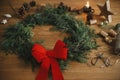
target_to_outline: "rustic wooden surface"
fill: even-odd
[[[68,70],[63,71],[63,73],[65,80],[120,80],[120,60],[118,63],[110,67],[105,68],[107,67],[100,68],[102,64],[102,62],[100,62],[95,66],[74,62],[70,62],[70,64],[67,69]],[[37,76],[38,69],[35,70],[35,72],[32,72],[31,68],[29,65],[25,65],[22,61],[18,59],[16,55],[11,55],[5,56],[4,52],[0,51],[0,80],[35,80],[36,74]],[[37,40],[44,39],[45,41],[43,45],[48,49],[52,49],[55,43],[58,39],[62,39],[61,40],[64,38],[65,34],[58,32],[53,32],[49,31],[49,28],[52,26],[48,26],[46,27],[36,27],[33,31],[35,34],[34,38],[33,36],[33,41],[37,39]],[[107,57],[111,56],[114,57],[110,60],[113,62],[118,59],[120,58],[114,55],[113,54],[113,47],[109,46],[109,45],[102,41],[102,38],[98,38],[97,41],[100,47],[96,50],[92,50],[89,57],[91,57],[95,56],[95,53],[99,52],[103,52],[105,57],[106,55]],[[23,2],[28,2],[31,0],[1,0],[0,3],[0,21],[3,17],[1,16],[6,13],[14,14],[14,13],[8,5],[8,1],[11,1],[12,5],[16,8],[20,7]],[[72,8],[78,8],[84,5],[86,5],[85,4],[87,0],[36,0],[37,2],[37,4],[46,3],[57,3],[62,1],[66,4],[70,6],[72,6]],[[113,21],[111,24],[111,25],[115,25],[116,23],[120,22],[120,0],[111,0],[111,4],[112,12],[114,13],[113,17]],[[9,19],[8,24],[2,25],[1,23],[0,26],[0,40],[2,40],[2,36],[4,29],[8,27],[9,25],[14,24],[19,21],[21,20],[19,19],[18,19],[14,16],[13,18]],[[89,0],[92,7],[93,8],[95,9],[95,13],[97,16],[100,12],[96,4],[104,4],[105,0]],[[101,30],[101,28],[95,25],[90,26],[96,30],[96,34],[97,33]],[[31,10],[33,12],[34,10],[35,9]],[[88,63],[90,63],[89,60]]]

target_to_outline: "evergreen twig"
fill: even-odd
[[[52,25],[55,27],[52,27],[60,31],[65,32],[71,35],[70,37],[64,39],[64,41],[68,46],[69,51],[68,52],[68,60],[66,61],[60,60],[59,62],[62,69],[66,69],[65,68],[70,60],[73,60],[81,62],[86,62],[87,58],[86,56],[87,56],[86,52],[89,51],[94,48],[97,48],[97,44],[96,44],[94,31],[92,30],[88,27],[81,22],[83,21],[79,21],[77,20],[72,16],[64,9],[61,9],[55,8],[49,5],[47,5],[44,9],[44,11],[32,14],[33,15],[28,15],[23,21],[16,24],[11,27],[7,28],[4,35],[4,39],[1,44],[4,51],[9,52],[15,53],[22,59],[27,63],[31,63],[34,68],[38,63],[34,60],[34,59],[31,54],[31,49],[34,43],[33,44],[31,37],[32,39],[33,34],[31,31],[32,27],[33,27],[36,25]],[[60,11],[61,10],[63,11]]]

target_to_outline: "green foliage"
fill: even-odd
[[[32,27],[35,26],[37,22],[35,20],[33,16],[34,15],[28,15],[22,23],[25,25],[28,25]]]
[[[68,52],[68,59],[67,61],[59,60],[60,65],[62,69],[65,69],[69,61],[73,60],[81,62],[86,62],[87,60],[87,52],[94,48],[97,48],[97,44],[96,44],[94,31],[92,30],[87,26],[82,23],[82,21],[79,21],[77,20],[72,16],[64,9],[60,8],[55,8],[49,5],[47,5],[42,12],[40,12],[30,15],[27,16],[23,21],[16,24],[6,29],[5,33],[3,37],[4,37],[4,39],[1,44],[4,51],[9,52],[16,53],[18,56],[19,57],[27,63],[31,63],[34,68],[38,63],[34,60],[34,59],[31,54],[31,49],[34,43],[33,43],[31,39],[33,35],[33,34],[31,31],[32,27],[33,27],[36,25],[51,25],[55,26],[52,28],[60,31],[65,32],[71,35],[70,37],[64,39],[64,41],[68,46],[69,51]],[[37,42],[39,42],[38,40]],[[61,10],[63,11],[60,11]]]
[[[24,26],[23,24],[19,23],[17,23],[17,24],[10,27],[6,29],[5,34],[3,36],[5,39],[2,41],[1,45],[3,50],[10,53],[14,54],[14,52],[17,56],[18,54],[18,57],[22,59],[27,63],[29,62],[33,64],[32,65],[33,67],[36,63],[36,62],[33,58],[31,54],[31,50],[33,43],[31,39],[33,35],[32,31],[31,33],[32,28],[29,26]]]
[[[116,29],[116,30],[120,27],[120,23],[119,23],[115,25],[114,29]]]
[[[5,48],[5,51],[10,51],[10,50],[14,52],[18,51],[16,49],[15,51],[15,46],[18,50],[19,48],[19,47],[23,45],[26,41],[29,41],[30,43],[31,39],[31,38],[33,34],[31,31],[31,27],[27,26],[26,27],[22,24],[20,23],[18,23],[14,26],[12,26],[7,29],[6,29],[5,33],[3,37],[5,37],[5,39],[2,43],[3,47],[4,50]],[[10,46],[9,47],[9,48],[6,47]]]
[[[75,60],[81,62],[86,62],[87,57],[85,56],[87,55],[86,52],[94,48],[97,48],[96,42],[95,39],[96,34],[95,36],[93,29],[92,31],[89,27],[85,26],[81,21],[76,23],[77,24],[76,27],[78,29],[74,30],[73,31],[72,36],[68,37],[70,38],[66,38],[65,37],[64,42],[67,43],[69,50],[68,55],[69,53],[68,58],[68,59],[73,60]]]

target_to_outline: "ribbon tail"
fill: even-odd
[[[52,58],[50,59],[51,63],[52,75],[53,80],[64,80],[63,76],[58,63],[55,59]]]
[[[48,74],[50,66],[50,62],[49,59],[45,59],[42,63],[40,69],[36,78],[36,80],[48,80]]]

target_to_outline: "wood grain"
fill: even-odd
[[[64,70],[63,73],[65,80],[120,80],[120,60],[119,63],[116,64],[110,67],[108,67],[100,68],[101,65],[105,65],[101,63],[103,62],[99,62],[96,66],[92,66],[87,64],[84,64],[76,62],[70,62],[70,64],[67,69],[68,70]],[[18,59],[16,55],[9,55],[7,56],[3,53],[5,52],[0,51],[0,80],[35,80],[35,78],[37,74],[39,68],[36,68],[35,72],[32,72],[30,65],[25,65],[24,62],[19,59]],[[33,31],[35,34],[34,38],[33,36],[33,41],[43,39],[46,41],[42,44],[48,49],[52,49],[54,46],[55,42],[59,39],[63,40],[63,38],[67,35],[57,31],[54,32],[48,30],[52,27],[53,26],[46,26],[38,27],[37,28],[38,24],[34,30],[33,28]],[[97,41],[100,47],[96,50],[92,50],[90,53],[89,57],[91,58],[91,57],[95,56],[95,54],[99,52],[103,52],[105,57],[106,55],[107,57],[111,56],[114,57],[110,60],[114,62],[115,60],[120,58],[114,55],[113,56],[113,51],[114,47],[110,46],[103,41],[102,38],[98,38]],[[14,5],[14,8],[19,8],[22,4],[24,2],[28,2],[32,0],[1,0],[0,3],[0,21],[3,17],[1,16],[6,13],[14,14],[14,13],[8,5],[8,1],[11,1],[12,5]],[[58,3],[62,1],[73,8],[78,8],[84,5],[86,5],[85,4],[87,0],[36,0],[37,2],[37,4],[46,3],[52,3],[50,4]],[[109,24],[114,25],[120,22],[120,0],[111,0],[111,4],[112,12],[115,14],[111,17],[113,17],[113,22]],[[2,35],[4,31],[4,29],[8,27],[10,25],[14,24],[19,21],[21,20],[19,19],[14,16],[14,17],[8,20],[8,24],[2,25],[1,23],[0,26],[0,40],[2,40]],[[88,0],[90,1],[90,5],[95,9],[95,15],[98,15],[100,12],[96,4],[104,4],[105,0]],[[89,27],[96,29],[96,33],[101,32],[99,31],[104,30],[96,25],[93,25]],[[33,9],[30,11],[32,12],[35,10]],[[90,59],[89,58],[88,63],[90,63]]]

